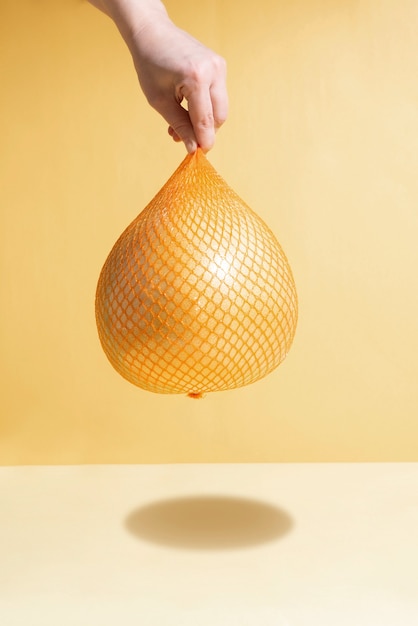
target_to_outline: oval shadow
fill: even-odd
[[[138,538],[161,545],[189,549],[231,549],[251,546],[279,539],[291,530],[294,522],[287,512],[270,504],[255,500],[228,496],[189,496],[158,501],[138,508],[129,514],[125,523],[128,530]]]

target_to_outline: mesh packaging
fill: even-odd
[[[96,320],[101,345],[111,364],[128,381],[150,392],[186,394],[198,398],[209,392],[234,389],[254,382],[267,375],[283,361],[291,346],[296,329],[298,310],[296,289],[291,269],[284,253],[274,234],[217,173],[199,148],[194,154],[189,154],[154,198],[119,237],[102,268],[96,292]]]

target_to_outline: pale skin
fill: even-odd
[[[105,13],[114,21],[131,53],[141,88],[149,103],[168,123],[168,131],[175,142],[183,141],[188,152],[193,154],[199,145],[205,153],[214,146],[216,132],[228,117],[228,101],[226,85],[226,65],[224,59],[179,28],[171,21],[163,4],[158,0],[89,0],[90,3]]]

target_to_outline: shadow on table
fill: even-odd
[[[189,496],[157,501],[141,507],[131,512],[125,521],[126,527],[132,535],[143,540],[167,546],[189,549],[232,549],[248,547],[276,540],[288,533],[293,528],[293,520],[285,511],[270,504],[257,500],[234,497],[209,495],[210,496]]]

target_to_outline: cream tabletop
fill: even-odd
[[[0,468],[1,509],[0,526],[0,626],[207,626],[416,626],[418,622],[418,464],[186,464],[182,465],[11,467]]]

